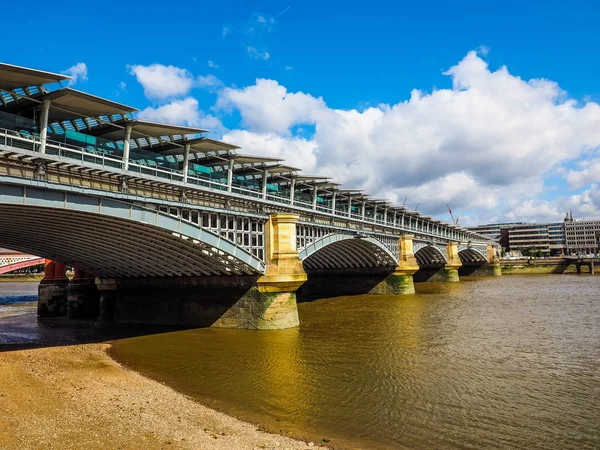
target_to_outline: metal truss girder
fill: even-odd
[[[173,256],[163,250],[161,246],[162,243],[161,236],[158,234],[147,237],[143,237],[143,231],[137,226],[126,225],[118,221],[111,218],[103,218],[103,224],[109,227],[122,231],[119,236],[126,239],[125,245],[131,244],[146,252],[154,258],[160,258],[155,262],[160,264],[161,258],[168,258]],[[78,214],[71,212],[67,212],[67,214],[63,213],[58,222],[62,226],[67,226],[69,230],[69,237],[76,242],[85,242],[89,244],[93,243],[100,246],[106,246],[106,242],[102,236],[90,235],[89,231],[86,227],[86,218]],[[39,210],[34,209],[27,211],[19,211],[18,213],[22,220],[22,227],[19,227],[19,231],[27,226],[28,223],[34,223],[28,231],[29,235],[33,236],[39,226],[35,224],[39,221]],[[181,248],[181,262],[186,262],[192,264],[202,265],[202,262],[194,260],[195,256],[189,254],[186,248]],[[170,275],[192,275],[193,273],[189,270],[184,273],[179,273],[169,269]],[[217,275],[220,273],[213,269],[207,268],[206,275]],[[132,267],[137,267],[136,261],[132,260],[130,263]],[[124,254],[123,259],[128,259],[129,252]],[[110,245],[105,251],[110,253]],[[14,210],[12,214],[18,214]],[[156,277],[161,273],[155,273]],[[57,212],[52,212],[55,216]],[[6,227],[10,231],[10,226]],[[167,234],[167,238],[172,237]],[[30,222],[26,222],[27,218]],[[23,239],[27,239],[26,235]]]
[[[140,264],[128,259],[126,253],[120,256],[113,254],[119,261],[127,261],[126,265],[120,266],[123,273],[133,277],[145,273],[149,276],[199,275],[214,274],[257,274],[264,273],[265,264],[243,249],[217,235],[185,221],[123,201],[49,190],[42,188],[0,184],[0,210],[2,214],[2,231],[11,231],[12,239],[20,239],[23,246],[27,246],[27,251],[47,256],[39,251],[41,245],[51,250],[51,245],[47,241],[52,239],[52,234],[60,230],[60,220],[52,220],[51,215],[62,220],[64,226],[70,227],[77,245],[85,248],[86,242],[102,253],[107,254],[107,248],[101,245],[103,240],[115,247],[117,237],[132,246],[131,253],[148,259],[148,263]],[[81,268],[94,266],[105,274],[112,269],[101,265],[89,255],[89,262],[80,262]],[[15,215],[22,216],[20,222],[31,221],[33,228],[27,229],[31,233],[27,236],[13,229],[19,227],[19,220]],[[74,257],[85,259],[85,254],[72,249]],[[97,229],[104,229],[107,233],[98,240]],[[35,238],[37,231],[40,236],[45,232],[45,240]],[[118,248],[129,248],[122,242],[118,242]],[[39,230],[43,222],[48,230]],[[88,228],[80,226],[88,221]],[[20,243],[12,242],[13,248]],[[62,259],[70,259],[65,254]]]
[[[317,240],[303,249],[299,255],[304,262],[306,268],[345,268],[354,267],[361,268],[389,266],[397,266],[398,260],[384,244],[375,238],[369,237],[363,237],[359,238],[355,235],[334,233]]]
[[[423,244],[419,243],[414,246],[414,254],[418,264],[421,266],[425,265],[446,264],[447,262],[447,256],[437,246],[433,245]]]
[[[459,246],[458,250],[458,254],[460,258],[463,263],[467,262],[468,263],[483,263],[487,262],[487,254],[478,249],[473,247]]]

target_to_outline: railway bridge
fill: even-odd
[[[45,263],[44,258],[36,257],[38,256],[24,254],[5,249],[0,249],[0,275],[10,273],[17,270],[43,265]]]
[[[135,117],[136,109],[62,86],[69,77],[0,63],[0,246],[47,258],[45,276],[40,285],[38,313],[42,316],[99,317],[108,320],[258,329],[279,329],[298,325],[296,293],[317,288],[326,280],[357,288],[357,280],[364,280],[360,288],[374,294],[414,294],[413,278],[452,282],[459,280],[459,272],[499,275],[497,243],[484,237],[353,189],[344,189],[327,177],[306,175],[279,159],[241,154],[237,146],[202,136],[208,130],[145,121]],[[66,279],[66,265],[75,268],[75,277]]]

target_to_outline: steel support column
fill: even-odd
[[[129,163],[130,147],[130,143],[132,127],[131,125],[127,125],[125,128],[124,144],[123,153],[123,157],[122,162],[123,166],[123,170],[128,170]]]
[[[228,163],[227,180],[227,191],[230,192],[232,191],[233,170],[234,160],[234,159],[230,159]]]
[[[51,101],[45,98],[42,103],[42,107],[40,121],[40,153],[45,153],[46,151],[47,134],[48,122],[49,111],[51,103]]]
[[[334,190],[332,197],[332,214],[335,214],[336,208],[336,193]]]
[[[267,195],[267,184],[268,172],[267,170],[263,170],[262,189],[262,198],[265,199],[266,199]]]
[[[183,169],[183,182],[187,184],[189,165],[189,160],[190,144],[186,144],[184,148],[184,157],[182,171]]]

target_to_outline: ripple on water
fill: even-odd
[[[245,418],[262,421],[276,431],[283,430],[314,438],[329,437],[332,443],[384,448],[486,448],[571,449],[600,448],[600,302],[597,295],[600,277],[543,276],[531,277],[512,276],[452,284],[420,284],[416,295],[402,297],[382,296],[340,297],[298,305],[302,325],[297,329],[271,332],[202,329],[135,338],[117,342],[112,352],[121,360],[200,399]]]

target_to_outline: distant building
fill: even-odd
[[[518,222],[516,223],[507,223],[491,224],[481,225],[476,227],[468,228],[468,229],[488,238],[496,240],[500,240],[501,236],[501,230],[511,228],[515,226],[521,225],[525,224],[522,222]]]
[[[553,255],[565,254],[566,252],[565,222],[547,223],[548,231],[550,253]]]
[[[600,254],[600,220],[574,220],[572,214],[568,212],[563,222],[546,223],[540,224],[519,222],[513,223],[488,224],[470,228],[469,230],[498,241],[504,250],[510,252],[528,250],[541,251],[543,255],[556,256],[563,254]]]
[[[565,222],[566,253],[573,254],[577,253],[582,254],[600,253],[600,247],[599,243],[600,239],[600,220],[583,220],[573,221],[571,217],[571,220]]]
[[[509,242],[508,251],[522,250],[529,250],[540,251],[546,256],[550,254],[550,240],[547,224],[521,224],[508,229],[508,240]]]
[[[546,256],[551,256],[564,254],[566,249],[565,234],[565,226],[564,222],[538,224],[534,223],[515,222],[511,223],[489,224],[476,227],[469,229],[490,238],[497,240],[505,251],[512,252],[518,252],[526,250],[533,251],[539,251]]]

